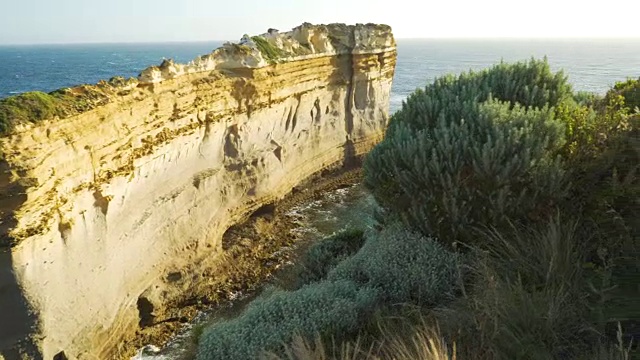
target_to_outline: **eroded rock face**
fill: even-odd
[[[260,37],[276,49],[277,57],[268,56],[253,42],[226,45],[185,65],[168,62],[142,71],[138,82],[129,82],[109,91],[107,103],[67,118],[46,120],[35,125],[25,124],[0,141],[0,213],[3,247],[0,251],[0,354],[9,359],[25,354],[29,357],[109,358],[122,340],[154,316],[155,307],[175,301],[189,283],[175,287],[175,275],[200,271],[222,252],[220,238],[226,229],[250,212],[281,197],[312,174],[366,152],[381,139],[388,120],[389,95],[395,64],[395,44],[389,27],[381,25],[303,25],[284,34],[272,29]]]

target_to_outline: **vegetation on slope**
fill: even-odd
[[[198,356],[200,360],[229,358],[316,359],[629,359],[638,356],[640,313],[640,184],[638,177],[640,158],[640,115],[636,109],[639,81],[631,80],[617,85],[603,97],[573,93],[563,73],[552,73],[545,60],[499,65],[485,71],[441,78],[410,96],[400,111],[393,115],[386,137],[368,156],[365,163],[365,183],[380,204],[378,231],[343,233],[315,245],[304,259],[297,287],[263,294],[241,317],[212,325],[201,335]]]
[[[37,123],[45,119],[64,118],[90,110],[98,106],[106,104],[109,100],[109,95],[120,87],[130,84],[133,80],[126,80],[120,77],[114,77],[107,82],[102,80],[97,86],[86,85],[70,88],[60,89],[49,93],[45,93],[37,91],[25,93],[3,99],[0,99],[0,136],[8,135],[18,124]]]
[[[255,42],[255,43],[258,48],[262,54],[269,63],[274,63],[285,55],[283,51],[270,43],[264,38],[259,36],[254,36],[250,38]]]

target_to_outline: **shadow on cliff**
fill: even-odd
[[[357,84],[354,75],[354,59],[352,54],[339,56],[340,66],[343,73],[343,81],[348,85],[347,94],[345,98],[345,131],[347,134],[347,138],[344,147],[344,154],[343,165],[345,168],[354,167],[356,160],[356,155],[355,146],[352,137],[353,137],[354,123],[354,106],[355,88]],[[349,38],[352,43],[355,41],[352,33]]]
[[[29,338],[36,326],[35,317],[29,307],[28,303],[24,297],[14,272],[12,252],[13,240],[7,232],[16,225],[14,213],[26,200],[25,188],[21,185],[11,181],[11,174],[7,162],[0,159],[0,354],[7,360],[22,359],[26,353],[29,358],[40,359],[38,352]]]

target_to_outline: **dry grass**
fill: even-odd
[[[450,347],[441,334],[439,327],[433,327],[428,325],[424,319],[421,325],[415,326],[413,335],[408,338],[392,333],[386,333],[383,338],[383,344],[382,351],[384,359],[390,359],[407,360],[411,359],[422,360],[457,360],[456,344],[454,342]]]
[[[270,353],[263,356],[263,360],[329,360],[333,359],[350,360],[374,360],[379,358],[374,355],[372,346],[366,350],[359,339],[353,342],[344,342],[338,345],[334,342],[330,345],[325,344],[319,335],[312,343],[297,335],[292,342],[285,348],[285,352],[283,356]]]
[[[409,331],[396,332],[396,327],[383,321],[378,323],[381,336],[372,342],[361,336],[352,341],[336,342],[335,339],[329,342],[325,342],[318,336],[311,342],[297,336],[294,341],[286,347],[284,356],[280,356],[270,353],[264,356],[264,360],[327,360],[331,359],[350,360],[381,360],[385,359],[402,360],[457,360],[455,343],[450,347],[441,334],[438,326],[432,326],[422,317],[419,324],[411,326]]]

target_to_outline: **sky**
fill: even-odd
[[[238,40],[245,33],[253,35],[263,33],[271,27],[284,31],[303,23],[384,23],[392,26],[396,38],[485,38],[489,37],[526,38],[596,37],[601,38],[640,38],[637,16],[640,11],[640,0],[440,0],[239,0],[52,0],[0,0],[0,44],[144,42]]]

